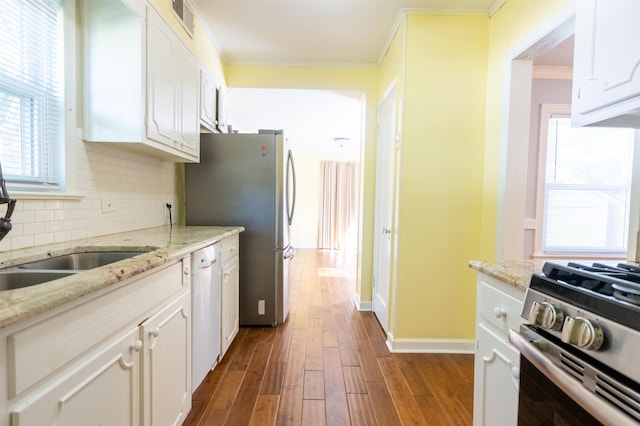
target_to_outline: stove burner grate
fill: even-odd
[[[624,302],[640,306],[640,267],[632,265],[619,263],[615,266],[599,263],[587,265],[571,262],[565,265],[548,262],[543,265],[543,274],[551,279],[579,288],[606,296],[610,296]]]

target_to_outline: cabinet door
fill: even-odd
[[[16,426],[65,425],[110,425],[117,426],[141,424],[140,405],[140,355],[138,351],[142,348],[142,343],[139,339],[139,331],[137,327],[95,352],[85,361],[80,362],[69,374],[65,374],[51,385],[43,387],[41,391],[31,395],[23,402],[18,402],[11,414],[11,425]]]
[[[175,35],[158,14],[152,8],[148,6],[147,37],[147,137],[152,140],[172,147],[176,146],[178,129],[177,125],[178,86],[180,58],[177,50],[178,46],[175,40]]]
[[[222,301],[221,324],[221,357],[225,354],[239,330],[239,258],[235,256],[222,266]]]
[[[215,131],[217,124],[217,88],[216,83],[212,76],[204,70],[201,70],[200,82],[201,86],[200,120],[204,127],[211,131]]]
[[[191,342],[190,293],[186,292],[153,316],[141,324],[142,341],[144,342],[143,362],[144,374],[144,424],[149,426],[176,425],[182,424],[191,408]]]
[[[637,18],[640,14],[640,2],[633,0],[582,0],[577,2],[574,68],[573,109],[574,124],[582,125],[623,116],[631,110],[640,108],[640,44],[636,43],[640,35],[640,28],[637,24]],[[612,120],[609,125],[621,125]],[[636,128],[640,120],[636,117]]]
[[[190,156],[197,161],[199,158],[199,145],[200,131],[199,108],[200,86],[200,71],[197,62],[193,57],[184,47],[180,46],[182,60],[180,61],[181,67],[181,87],[180,94],[181,104],[180,113],[179,138],[181,151]]]
[[[226,133],[228,132],[227,121],[226,100],[227,92],[227,88],[223,86],[218,88],[217,117],[217,127],[220,132]]]
[[[474,426],[484,425],[489,426],[495,425],[506,426],[517,425],[519,377],[519,352],[507,343],[505,338],[501,339],[484,326],[481,322],[477,328],[477,337],[478,347],[475,355],[474,376],[474,413],[473,418]]]

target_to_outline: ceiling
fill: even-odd
[[[388,43],[391,32],[402,10],[413,11],[459,13],[490,13],[505,0],[191,0],[196,13],[201,17],[225,63],[234,64],[337,66],[374,66],[379,63]]]
[[[362,116],[362,92],[345,90],[276,89],[230,88],[227,107],[228,120],[239,133],[255,133],[260,129],[283,129],[293,151],[299,156],[313,157],[346,161],[359,161],[360,155]]]

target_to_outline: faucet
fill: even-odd
[[[7,211],[4,217],[0,218],[0,241],[5,237],[12,228],[10,220],[12,214],[15,206],[16,200],[11,198],[9,195],[5,185],[5,180],[3,177],[1,165],[0,166],[0,204],[8,204]]]

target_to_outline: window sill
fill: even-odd
[[[627,253],[615,252],[617,253],[574,253],[566,252],[568,253],[546,254],[534,254],[533,257],[534,260],[565,260],[569,259],[574,260],[627,260]]]

